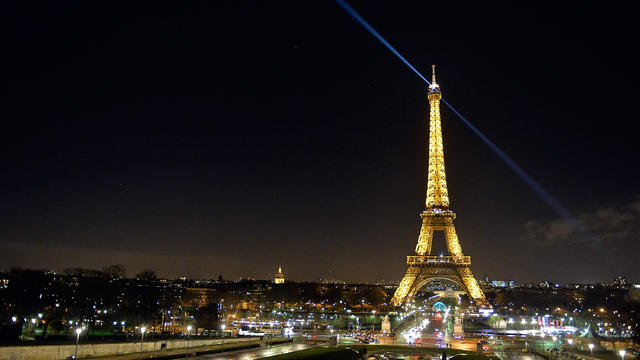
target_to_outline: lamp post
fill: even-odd
[[[372,329],[375,333],[375,325],[376,317],[375,319],[376,310],[372,310],[373,322],[372,328],[374,329]]]
[[[221,353],[223,352],[224,336],[224,331],[226,326],[227,325],[223,324],[221,326],[222,333],[221,334]]]
[[[82,328],[76,328],[76,330],[75,330],[77,335],[75,351],[74,359],[77,359],[78,355],[78,351],[79,337],[82,331]]]
[[[592,343],[588,345],[588,346],[590,350],[592,358],[593,356],[593,352],[594,344]]]
[[[625,357],[626,352],[625,350],[621,350],[620,349],[619,354],[621,358],[621,360],[624,360],[624,355]]]
[[[187,356],[189,356],[190,340],[190,334],[192,327],[190,324],[189,326],[187,326],[188,335],[187,342]]]
[[[142,355],[143,349],[144,337],[146,330],[146,326],[145,328],[144,326],[140,328],[141,334],[141,343],[140,352]]]

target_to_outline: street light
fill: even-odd
[[[143,351],[144,335],[146,331],[146,326],[145,328],[144,326],[140,328],[141,334],[141,342],[140,353],[144,352]]]
[[[620,350],[619,353],[621,357],[621,360],[624,360],[624,355],[625,357],[626,351],[624,350]]]
[[[77,359],[78,354],[78,350],[79,338],[80,335],[83,330],[82,328],[76,328],[76,330],[75,330],[77,335],[75,351],[74,359]]]
[[[221,354],[223,351],[224,335],[224,331],[226,326],[227,325],[223,324],[221,326],[222,333],[221,334]]]
[[[189,326],[187,326],[188,335],[187,344],[187,353],[189,352],[190,344],[190,334],[192,327],[190,324]]]
[[[587,346],[589,347],[591,354],[591,356],[593,356],[593,352],[594,344],[592,344],[592,343]]]
[[[372,310],[373,322],[373,326],[372,324],[373,329],[372,329],[375,333],[375,325],[376,319],[375,315],[377,311],[376,310]]]

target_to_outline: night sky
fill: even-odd
[[[59,270],[71,267],[99,268],[111,264],[124,264],[130,276],[145,268],[155,269],[161,276],[270,278],[281,263],[287,278],[299,280],[338,279],[348,281],[400,280],[417,241],[426,189],[428,112],[425,83],[332,1],[159,3],[145,2],[7,2],[2,4],[2,156],[0,222],[0,269],[21,266]],[[352,1],[351,5],[426,76],[435,63],[442,95],[579,219],[591,235],[583,236],[542,201],[510,168],[448,109],[442,109],[446,165],[451,202],[463,251],[472,257],[474,275],[520,282],[557,281],[561,283],[607,281],[620,274],[638,282],[637,255],[640,251],[640,180],[638,140],[638,13],[628,4],[586,6],[584,2],[563,9],[556,3],[538,3],[537,7],[468,8],[460,4]],[[442,236],[435,237],[434,253],[446,252]]]

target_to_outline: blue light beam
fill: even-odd
[[[588,239],[592,246],[605,253],[609,253],[609,250],[602,244],[600,240],[590,235],[584,226],[563,206],[556,200],[539,184],[518,165],[513,160],[471,123],[457,110],[443,98],[442,102],[452,111],[478,136],[515,172],[534,192],[543,201],[548,205],[562,218],[573,226],[583,237]],[[351,7],[343,0],[336,0],[336,3],[340,6],[357,21],[424,81],[431,86],[431,83],[388,42],[368,23]]]
[[[477,135],[515,172],[533,191],[559,215],[564,218],[573,218],[570,212],[557,201],[540,185],[518,165],[509,156],[490,140],[451,105],[444,99],[441,101],[452,111]]]
[[[367,30],[375,37],[402,61],[421,78],[430,85],[430,82],[410,63],[389,43],[352,8],[343,0],[335,0],[339,5],[354,18]]]

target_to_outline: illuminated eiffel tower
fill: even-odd
[[[460,246],[453,222],[456,215],[450,208],[445,172],[440,109],[441,90],[435,79],[435,65],[433,65],[432,83],[429,87],[428,98],[430,105],[429,151],[428,181],[426,203],[426,209],[420,215],[423,221],[414,255],[406,257],[408,268],[393,297],[392,304],[398,307],[409,300],[426,284],[435,280],[447,280],[466,290],[475,305],[481,308],[491,308],[471,271],[471,266],[470,256],[464,256]],[[434,231],[444,231],[449,255],[445,256],[430,256]]]

